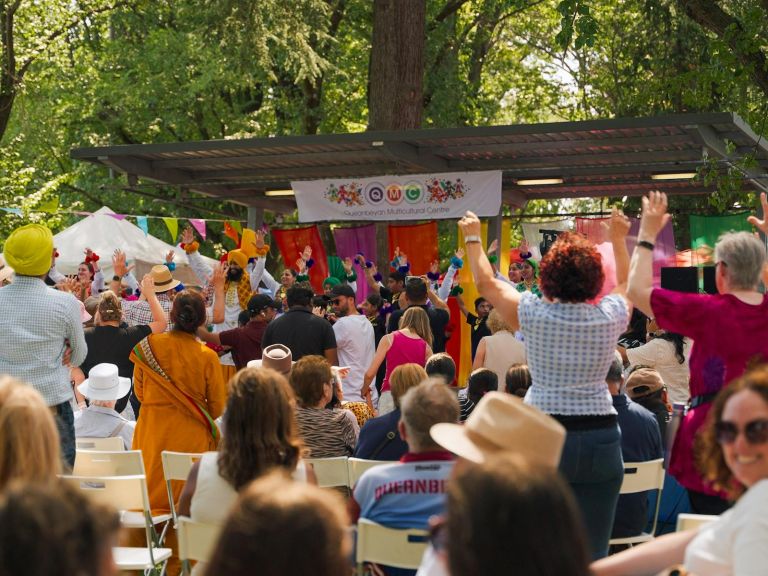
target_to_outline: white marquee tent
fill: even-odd
[[[54,236],[54,245],[59,253],[57,261],[57,270],[65,274],[76,274],[79,263],[83,261],[85,248],[90,248],[100,256],[99,264],[105,273],[107,283],[112,275],[112,253],[117,249],[124,251],[129,262],[136,265],[134,273],[139,281],[154,265],[163,263],[166,255],[172,249],[175,253],[176,268],[173,273],[174,277],[189,285],[199,284],[203,280],[198,280],[189,266],[187,257],[183,249],[169,244],[151,235],[147,235],[137,226],[125,220],[121,220],[109,215],[115,213],[106,206]],[[211,268],[217,264],[216,260],[204,257]]]

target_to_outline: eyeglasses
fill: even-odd
[[[445,516],[432,516],[429,520],[429,541],[435,551],[438,552],[447,549],[448,543],[448,536],[446,526],[447,524]]]
[[[768,419],[759,419],[748,422],[742,430],[734,422],[722,421],[715,424],[715,433],[718,443],[723,444],[731,444],[735,442],[740,432],[742,431],[748,443],[754,445],[768,443]]]

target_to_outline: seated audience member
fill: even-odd
[[[120,521],[116,512],[104,506],[93,503],[76,489],[62,482],[57,481],[47,485],[15,483],[0,498],[0,576],[115,576],[117,572],[112,557],[112,547],[116,545]]]
[[[281,344],[274,344],[264,348],[261,359],[252,360],[247,363],[247,368],[268,368],[276,371],[288,377],[295,363],[292,358],[292,353],[289,348]]]
[[[355,432],[355,439],[359,438],[360,426],[372,417],[372,412],[367,403],[363,402],[347,402],[344,398],[343,387],[341,381],[341,375],[342,371],[337,367],[331,367],[333,392],[330,400],[324,408],[344,413],[348,418],[352,424]]]
[[[352,455],[356,443],[355,427],[347,413],[354,419],[354,415],[346,411],[328,410],[324,407],[332,400],[334,384],[330,366],[323,356],[310,355],[302,358],[293,365],[289,380],[298,400],[296,412],[299,434],[304,444],[308,448],[310,458],[323,458]]]
[[[625,386],[626,392],[630,399],[653,413],[657,421],[662,440],[666,437],[666,429],[670,416],[670,408],[664,383],[659,373],[655,369],[639,366],[631,371],[627,377]]]
[[[512,364],[508,369],[505,376],[505,392],[519,397],[524,398],[527,391],[531,384],[531,376],[527,364]]]
[[[454,360],[449,354],[442,352],[432,355],[428,358],[424,367],[428,376],[442,378],[445,384],[455,388],[456,366]]]
[[[444,522],[436,521],[433,528],[435,535],[432,540],[437,546],[451,576],[481,575],[486,576],[540,576],[544,575],[571,576],[589,576],[587,545],[578,510],[569,487],[553,468],[528,463],[520,456],[504,455],[481,463],[458,468],[448,487],[447,512]]]
[[[460,457],[456,471],[473,463],[488,464],[508,455],[520,456],[525,462],[551,470],[556,470],[560,461],[567,431],[558,421],[534,407],[526,404],[518,397],[498,392],[488,392],[464,424],[437,424],[431,430],[430,434],[436,443]],[[444,556],[442,561],[431,545],[425,553],[417,575],[422,576],[442,576],[446,574]],[[495,538],[487,545],[494,546],[503,540]],[[440,549],[439,538],[436,543]],[[540,572],[547,575],[551,572]]]
[[[244,488],[224,524],[224,528],[214,549],[205,574],[209,576],[249,576],[255,573],[265,576],[341,576],[352,572],[350,560],[351,545],[341,498],[333,492],[302,483],[292,482],[283,474],[276,471],[252,483]]]
[[[123,441],[125,449],[129,450],[132,445],[133,435],[136,423],[123,418],[115,409],[117,399],[127,396],[131,388],[131,379],[118,376],[118,368],[115,364],[102,363],[92,367],[89,372],[89,377],[78,386],[79,391],[91,404],[76,415],[75,422],[75,437],[86,437],[99,438],[120,437]]]
[[[399,460],[408,450],[408,446],[399,434],[398,425],[401,418],[400,402],[403,396],[407,391],[428,379],[427,371],[417,364],[405,364],[396,368],[390,376],[391,391],[395,407],[393,411],[368,421],[362,427],[354,453],[354,457],[372,460]]]
[[[595,576],[625,576],[639,574],[655,574],[673,565],[683,563],[687,574],[734,576],[766,574],[768,559],[768,469],[768,369],[763,365],[746,373],[718,393],[697,439],[697,462],[708,484],[736,503],[715,521],[700,528],[661,536],[651,541],[593,563],[591,567]]]
[[[473,369],[484,367],[493,370],[497,375],[499,383],[503,380],[509,366],[517,363],[524,364],[527,358],[526,347],[524,343],[515,337],[515,328],[506,322],[500,311],[491,309],[487,322],[491,335],[481,339],[473,363]]]
[[[38,392],[30,386],[10,377],[0,377],[0,495],[5,491],[9,483],[16,481],[27,483],[39,483],[52,482],[62,470],[62,458],[60,450],[58,433],[53,415]]]
[[[238,493],[253,480],[277,468],[299,481],[306,481],[306,470],[299,458],[302,446],[297,434],[294,410],[295,396],[285,377],[271,369],[246,368],[238,372],[230,382],[229,398],[223,418],[225,431],[218,452],[206,452],[192,468],[180,497],[178,510],[180,515],[189,516],[195,521],[211,524],[223,524],[227,514],[237,499]],[[202,568],[196,567],[194,574],[202,573]]]
[[[498,379],[496,373],[491,370],[484,368],[480,368],[473,371],[470,375],[466,389],[459,393],[459,402],[461,413],[460,419],[462,422],[466,420],[482,397],[489,392],[498,390]]]
[[[624,462],[643,462],[663,457],[663,445],[656,419],[651,412],[631,400],[622,391],[623,379],[623,361],[618,352],[609,369],[606,379],[613,401],[613,405],[618,414],[618,421],[621,432],[622,455]],[[617,505],[612,534],[612,538],[635,536],[643,532],[648,521],[648,492],[620,495]]]
[[[396,463],[372,468],[363,473],[353,490],[353,497],[349,502],[350,520],[353,524],[360,518],[365,518],[392,528],[414,528],[427,529],[429,517],[443,512],[446,484],[453,467],[453,455],[436,444],[430,436],[431,426],[441,423],[454,423],[458,421],[459,409],[455,395],[439,381],[429,381],[420,384],[407,392],[401,400],[401,419],[398,425],[401,437],[408,443],[408,452]],[[386,573],[396,573],[390,568]]]

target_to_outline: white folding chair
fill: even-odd
[[[394,464],[392,461],[376,460],[370,460],[350,457],[348,460],[348,470],[350,487],[354,487],[362,474],[369,469],[378,466],[390,464]]]
[[[142,548],[114,547],[113,552],[114,560],[119,570],[142,570],[146,575],[162,564],[161,574],[165,569],[165,564],[172,554],[171,548],[161,548],[152,521],[145,475],[131,475],[129,476],[108,476],[96,477],[74,476],[62,476],[62,479],[77,488],[91,500],[118,509],[122,518],[129,514],[136,514],[144,519],[140,526],[145,530],[147,546]]]
[[[610,539],[609,545],[624,544],[632,545],[652,540],[656,532],[665,474],[663,466],[664,462],[663,458],[644,462],[624,462],[624,478],[619,494],[630,494],[658,490],[652,524],[650,532],[643,532],[634,536]]]
[[[415,569],[419,567],[428,542],[428,531],[418,529],[398,529],[388,528],[369,520],[360,518],[357,525],[356,560],[359,573],[361,573],[363,563],[368,562],[404,569]]]
[[[318,486],[323,487],[336,487],[338,486],[349,487],[349,478],[347,462],[347,457],[334,457],[330,458],[309,458],[304,460],[305,464],[311,464],[317,479]]]
[[[719,519],[719,516],[715,515],[707,515],[687,513],[680,513],[677,518],[676,531],[678,532],[688,530],[697,529]]]
[[[80,451],[76,453],[75,465],[73,471],[73,476],[90,477],[127,476],[145,476],[145,469],[140,449],[132,451],[112,452]],[[144,524],[144,518],[142,514],[134,512],[127,512],[121,516],[122,525],[128,528],[141,528]],[[172,519],[172,514],[159,514],[150,517],[154,527]],[[158,542],[163,543],[168,527],[166,523],[158,537]]]
[[[182,574],[188,576],[191,571],[191,561],[204,562],[208,560],[217,542],[222,527],[218,525],[199,523],[185,517],[178,517],[177,534],[180,561],[182,566]]]
[[[125,447],[124,440],[120,437],[98,438],[86,437],[76,438],[76,449],[79,451],[85,450],[106,451],[124,451]]]
[[[161,455],[164,475],[167,490],[171,513],[175,528],[178,524],[178,518],[173,495],[172,485],[172,481],[186,481],[189,475],[189,472],[195,462],[200,460],[201,454],[197,453],[186,453],[167,451],[162,451]]]

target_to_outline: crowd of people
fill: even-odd
[[[201,454],[184,483],[174,482],[170,495],[180,515],[222,528],[211,557],[194,568],[197,575],[247,574],[257,565],[264,574],[349,574],[356,540],[348,528],[364,518],[392,528],[416,528],[431,533],[419,575],[653,575],[668,568],[701,576],[762,574],[768,561],[768,320],[768,300],[759,289],[766,266],[765,242],[749,233],[726,233],[715,246],[717,295],[681,293],[653,285],[653,244],[669,218],[665,194],[652,191],[643,201],[638,239],[631,256],[626,245],[630,220],[615,208],[606,225],[615,260],[614,290],[598,300],[607,274],[597,247],[578,233],[562,232],[537,262],[524,244],[507,272],[496,267],[498,243],[483,249],[480,220],[470,211],[457,223],[464,242],[442,275],[436,262],[423,276],[397,248],[386,280],[363,254],[329,260],[330,275],[317,295],[307,279],[313,263],[310,248],[278,275],[268,272],[266,234],[259,230],[251,250],[229,250],[216,268],[207,267],[191,228],[184,231],[181,245],[199,282],[185,287],[175,277],[172,256],[137,280],[124,252],[114,252],[110,282],[98,255],[88,249],[74,278],[57,271],[52,232],[38,223],[17,228],[4,242],[0,297],[0,324],[8,338],[0,352],[0,574],[114,574],[111,551],[121,534],[116,512],[93,503],[61,480],[76,462],[76,438],[120,438],[126,449],[141,450],[152,515],[171,511],[160,455],[165,451]],[[640,534],[648,525],[648,494],[620,495],[626,462],[655,461],[667,456],[669,474],[685,489],[693,512],[720,516],[698,531],[676,532],[624,551],[609,549],[609,539]],[[382,461],[364,473],[348,493],[318,487],[311,459],[341,457]],[[456,361],[445,349],[455,321],[469,324],[472,370],[466,381],[457,382]],[[480,295],[468,309],[455,280],[466,263]],[[370,566],[371,573],[414,574],[392,566]],[[768,233],[768,220],[748,218],[760,232]],[[370,288],[366,299],[357,298],[361,281]],[[451,297],[462,318],[451,318]],[[360,264],[364,278],[355,275],[353,262]]]

